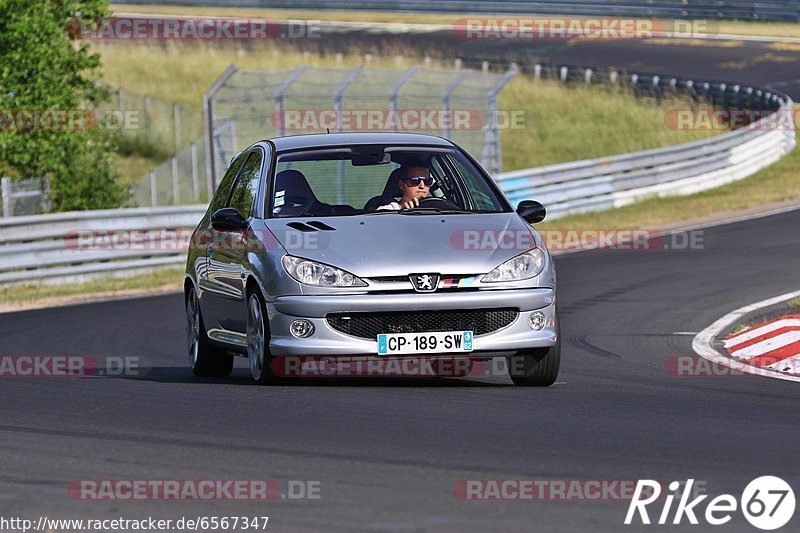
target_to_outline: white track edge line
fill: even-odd
[[[800,290],[798,290],[744,306],[723,316],[695,336],[692,343],[692,349],[698,355],[710,361],[732,369],[766,377],[789,381],[800,382],[800,376],[794,376],[755,367],[736,361],[731,358],[721,354],[713,347],[713,341],[724,329],[740,318],[756,310],[774,305],[800,296]]]

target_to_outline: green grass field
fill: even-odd
[[[635,100],[623,91],[614,92],[604,88],[566,87],[558,82],[534,79],[526,75],[517,75],[500,94],[500,110],[521,113],[523,128],[502,130],[501,137],[504,170],[510,170],[580,159],[597,157],[682,143],[709,136],[718,132],[673,130],[665,124],[664,115],[670,107],[687,107],[688,102],[678,101],[659,104]],[[176,101],[185,106],[201,108],[202,94],[232,62],[243,69],[262,70],[283,70],[302,64],[325,67],[351,67],[366,63],[364,55],[356,53],[345,55],[338,62],[335,56],[319,56],[281,48],[271,43],[263,43],[249,50],[231,46],[212,46],[204,44],[169,43],[162,46],[126,42],[93,45],[102,56],[104,80],[109,85],[152,96],[166,102]],[[121,158],[119,163],[129,181],[136,179],[149,170],[146,166],[154,160],[145,153],[133,152]],[[420,57],[371,58],[369,65],[380,67],[406,67],[421,63]]]
[[[112,10],[119,13],[142,13],[207,16],[246,17],[274,19],[287,19],[355,22],[381,22],[435,24],[452,24],[458,21],[463,22],[467,14],[400,13],[359,11],[322,11],[250,8],[146,5],[127,5],[123,3],[113,3]],[[800,37],[800,24],[784,22],[728,21],[709,21],[707,33],[746,35],[754,35],[774,37]],[[490,14],[473,15],[472,18],[491,18]],[[672,20],[665,20],[667,27],[672,27]],[[505,17],[523,17],[526,15],[505,15]]]

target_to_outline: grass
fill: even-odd
[[[624,207],[601,212],[569,216],[539,225],[542,229],[567,229],[571,228],[596,229],[640,228],[645,229],[652,229],[721,212],[732,211],[777,202],[800,199],[800,182],[797,178],[797,170],[800,166],[800,149],[796,149],[776,163],[745,179],[720,187],[692,195],[654,198]]]
[[[788,307],[794,309],[800,308],[800,298],[796,298],[788,302]]]
[[[182,287],[184,269],[176,267],[158,269],[148,273],[127,277],[121,277],[105,276],[81,283],[56,285],[34,284],[6,287],[0,287],[0,307],[14,307],[36,302],[69,302],[76,301],[100,294],[107,296],[122,295],[129,291],[160,288],[180,291]]]
[[[380,22],[438,24],[452,24],[460,21],[462,24],[467,16],[474,18],[489,18],[493,15],[483,14],[393,13],[389,12],[349,11],[322,11],[254,8],[164,6],[160,5],[130,5],[114,3],[111,7],[114,12],[207,16],[246,17],[274,19],[290,19],[353,22]],[[734,21],[723,21],[709,20],[705,32],[712,33],[743,35],[755,35],[773,37],[800,37],[800,25],[788,22]],[[666,20],[666,27],[672,27],[673,20]],[[525,17],[525,15],[502,15],[506,17]]]
[[[501,137],[504,170],[510,170],[647,149],[686,142],[709,136],[719,132],[675,130],[668,127],[664,118],[668,108],[689,106],[688,102],[675,101],[661,104],[634,100],[622,90],[615,92],[602,87],[587,88],[582,85],[568,88],[558,82],[534,79],[520,73],[501,91],[499,103],[501,110],[522,114],[522,128],[502,130]],[[322,56],[280,47],[274,43],[261,43],[248,50],[234,45],[169,43],[164,46],[125,42],[93,45],[102,57],[105,83],[169,102],[176,101],[183,105],[200,107],[203,93],[231,63],[248,70],[286,70],[301,64],[323,67],[351,67],[366,63],[364,55],[355,52],[341,56]],[[369,62],[370,66],[403,68],[422,63],[419,57],[403,56],[388,58],[374,57]],[[136,161],[124,161],[125,168],[142,170]],[[129,179],[138,179],[147,170]],[[149,155],[139,149],[138,156]]]

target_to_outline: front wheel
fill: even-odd
[[[234,356],[217,347],[211,345],[207,335],[200,311],[199,301],[195,288],[191,287],[186,299],[187,333],[189,364],[194,374],[198,376],[217,377],[228,377],[232,371],[234,364]]]
[[[560,348],[561,342],[560,329],[557,329],[557,342],[553,347],[537,348],[524,351],[517,355],[507,357],[508,372],[513,384],[521,386],[533,386],[546,387],[552,385],[556,380],[559,372],[560,362]]]
[[[268,325],[266,317],[266,308],[262,297],[257,290],[248,296],[247,329],[247,351],[251,374],[255,382],[260,385],[275,384],[281,380],[274,373],[271,365],[272,358],[269,352],[269,344]]]

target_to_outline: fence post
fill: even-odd
[[[179,191],[178,172],[177,157],[173,157],[171,161],[171,169],[173,200],[173,205],[178,205],[179,199]]]
[[[157,188],[156,175],[154,171],[149,172],[150,184],[151,207],[157,207],[158,204],[157,199]]]
[[[144,99],[145,107],[145,120],[146,138],[148,143],[152,142],[151,112],[151,99],[150,95],[145,95]]]
[[[190,147],[191,161],[192,184],[193,192],[193,197],[194,201],[200,201],[199,190],[198,162],[197,155],[197,147],[195,143],[191,143]]]
[[[2,177],[0,180],[0,194],[2,195],[3,215],[4,218],[13,216],[12,208],[11,187],[11,179],[8,177]]]
[[[126,120],[125,115],[126,110],[125,109],[125,93],[124,89],[120,88],[118,92],[119,107],[120,117],[120,132],[122,133],[125,129],[125,124]]]
[[[180,107],[178,103],[174,101],[173,106],[174,128],[175,152],[180,151],[181,132],[181,128]]]
[[[412,66],[401,74],[399,78],[395,81],[390,89],[389,100],[390,98],[390,109],[394,114],[399,112],[397,101],[399,93],[404,85],[413,75],[417,71],[419,67],[415,66]],[[400,120],[396,121],[394,130],[399,131]]]

